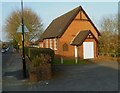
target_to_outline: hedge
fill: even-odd
[[[29,49],[30,51],[30,48],[34,48],[35,50],[35,47],[24,47],[24,49],[25,55],[29,57],[30,53]]]
[[[51,62],[53,62],[54,58],[54,51],[49,48],[41,48],[29,47],[25,47],[25,55],[29,57],[30,59],[31,60],[32,60],[37,57],[41,57],[41,54],[48,55],[51,57]]]

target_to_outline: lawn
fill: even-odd
[[[75,59],[67,59],[63,58],[61,62],[61,59],[55,58],[54,59],[53,64],[67,64],[65,65],[70,64],[70,65],[74,64],[87,64],[92,63],[87,60],[82,60],[78,59],[77,63],[76,63]]]

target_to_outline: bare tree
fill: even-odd
[[[100,42],[99,47],[99,51],[100,53],[105,54],[109,56],[112,55],[113,56],[117,56],[118,52],[118,16],[109,16],[111,17],[107,17],[103,18],[102,23],[101,21],[101,26],[100,31],[101,29],[101,37],[99,39],[99,44]]]
[[[35,37],[33,36],[37,34],[41,34],[43,29],[43,25],[41,20],[37,15],[35,12],[28,8],[25,8],[23,12],[24,18],[24,23],[27,28],[28,28],[29,32],[25,34],[25,42],[29,42],[32,37]],[[18,28],[21,24],[21,11],[19,10],[15,10],[17,11],[13,11],[10,16],[6,19],[5,29],[7,30],[4,30],[8,33],[8,37],[14,39],[20,43],[21,41],[21,34],[18,34],[17,31]],[[40,35],[36,35],[38,36]]]

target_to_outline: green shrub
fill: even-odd
[[[2,49],[6,49],[7,48],[6,44],[3,43],[2,45]]]
[[[32,63],[33,67],[35,67],[39,66],[42,62],[41,58],[37,56],[34,58],[33,57]]]
[[[13,47],[18,50],[19,48],[18,42],[15,40],[13,40]]]
[[[29,55],[28,56],[32,61],[36,56],[40,57],[43,53],[44,56],[48,56],[48,54],[51,58],[50,62],[52,62],[54,58],[54,51],[48,48],[30,48],[28,49]],[[47,59],[46,58],[46,60],[47,60]]]
[[[37,67],[44,64],[47,64],[51,61],[51,57],[50,56],[45,54],[46,55],[42,54],[39,56],[37,56],[33,58],[32,63],[33,67]]]
[[[28,48],[30,47],[24,47],[24,51],[26,56],[28,56]]]
[[[29,56],[30,54],[30,48],[36,49],[34,48],[36,47],[24,47],[24,51],[26,56],[31,57]]]
[[[29,60],[32,62],[34,67],[35,67],[41,64],[46,63],[53,63],[54,55],[54,51],[50,49],[46,48],[41,48],[29,47],[25,47],[25,55],[28,56]]]

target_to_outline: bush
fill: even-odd
[[[30,54],[30,50],[29,52],[30,48],[36,48],[34,47],[24,47],[24,51],[26,56],[29,56]]]
[[[35,82],[41,80],[51,79],[52,75],[52,70],[51,72],[52,68],[51,70],[51,64],[49,63],[51,60],[51,56],[50,56],[47,54],[41,54],[38,56],[32,57],[34,58],[30,61],[28,57],[26,57],[27,65],[28,73],[30,81]]]
[[[6,49],[7,47],[7,45],[3,43],[2,45],[2,49]]]
[[[50,61],[50,63],[53,62],[53,59],[54,59],[54,51],[48,48],[28,48],[28,53],[30,54],[28,56],[32,61],[35,57],[41,57],[41,55],[43,55],[46,56],[46,60],[49,60]],[[49,60],[49,57],[51,57],[51,60]],[[48,57],[48,56],[50,56]]]
[[[13,47],[18,50],[19,49],[18,42],[15,40],[13,40]]]
[[[33,58],[32,63],[33,67],[37,67],[44,64],[49,64],[50,60],[51,62],[51,57],[48,55],[41,54],[40,56],[37,56]]]
[[[30,67],[29,72],[28,70],[29,76],[29,80],[32,82],[36,82],[42,80],[46,80],[51,79],[52,75],[51,66],[50,64],[45,64],[35,67]]]
[[[28,48],[30,47],[24,47],[24,51],[26,56],[28,56]]]

